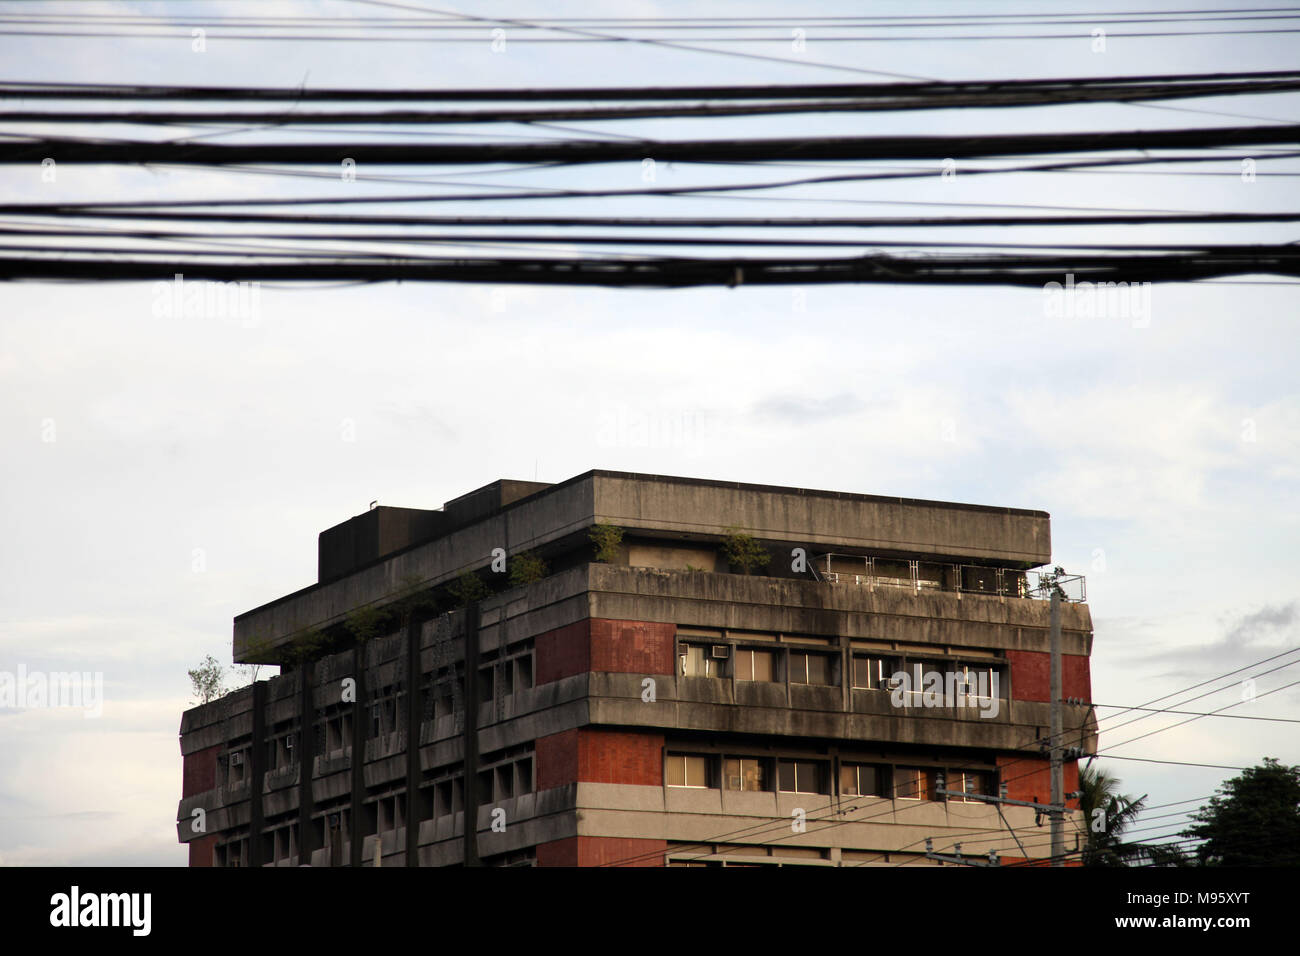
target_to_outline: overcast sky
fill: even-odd
[[[595,467],[1048,510],[1056,563],[1086,576],[1095,629],[1092,669],[1095,702],[1132,706],[1294,648],[1298,631],[1300,427],[1296,288],[1279,285],[1163,285],[1152,289],[1149,323],[1118,317],[1049,317],[1041,290],[861,286],[642,291],[418,284],[261,290],[257,321],[154,317],[151,283],[0,286],[0,669],[103,672],[104,716],[50,708],[0,710],[0,864],[185,864],[173,823],[182,780],[177,727],[191,696],[186,672],[208,653],[229,662],[232,616],[315,581],[317,534],[372,502],[428,509],[499,477],[559,481]],[[869,81],[821,63],[941,80],[1294,69],[1295,35],[1118,39],[1095,53],[1087,24],[1070,40],[822,44],[811,20],[802,54],[783,42],[750,49],[799,61],[787,64],[624,44],[529,46],[456,45],[256,42],[122,39],[0,37],[0,79],[273,86],[542,86]],[[892,200],[1229,211],[1297,208],[1296,178],[1065,174],[961,178],[904,185],[840,184],[797,193],[807,202],[628,200],[627,213],[920,214],[936,208],[848,204]],[[748,121],[726,129],[784,135],[1240,125],[1251,121],[1133,105]],[[0,195],[14,199],[322,194],[320,182],[248,174],[68,167],[44,184],[38,168],[0,167]],[[1300,764],[1292,724],[1206,718],[1115,751],[1125,756],[1247,767],[1269,756]],[[1231,771],[1101,759],[1128,791],[1160,804],[1209,795]],[[316,3],[48,3],[48,10],[380,16],[401,11],[341,1]],[[698,3],[582,2],[461,5],[479,16],[700,15]],[[465,176],[478,183],[638,185],[640,163],[566,172]],[[1176,104],[1295,122],[1300,99],[1293,95]],[[710,10],[735,16],[863,14],[862,5],[743,2]],[[1209,241],[1294,241],[1294,228],[1184,230]],[[1300,687],[1230,711],[1239,714],[1300,717]],[[659,167],[659,185],[734,179],[734,168]],[[1159,228],[1081,230],[1080,241],[1161,241]],[[960,5],[929,0],[870,5],[871,13],[949,13]],[[1160,715],[1100,738],[1102,747],[1179,719]],[[1258,680],[1259,695],[1300,678],[1286,668]],[[394,190],[365,178],[411,171],[360,171],[354,190]],[[1187,705],[1207,711],[1238,699],[1229,691]],[[1042,10],[1045,5],[984,2],[980,11]],[[580,215],[612,208],[589,201],[551,210]],[[1128,2],[1107,9],[1179,9],[1185,5]],[[667,136],[666,126],[642,121],[626,132]],[[542,204],[521,204],[489,213],[544,211]],[[684,133],[708,136],[712,121],[695,121]]]

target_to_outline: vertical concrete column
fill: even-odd
[[[481,866],[477,845],[477,818],[479,806],[478,781],[478,748],[477,725],[479,691],[478,684],[479,654],[479,604],[476,600],[466,606],[464,615],[465,653],[464,738],[464,866]]]
[[[350,866],[361,867],[363,863],[364,830],[363,826],[365,789],[364,782],[366,692],[366,645],[359,642],[353,649],[353,675],[355,682],[355,699],[352,706],[351,781]]]
[[[406,670],[408,684],[406,698],[406,801],[405,857],[406,867],[418,866],[418,837],[420,825],[419,798],[419,743],[422,718],[421,697],[422,679],[420,645],[425,617],[412,612],[406,630]]]
[[[262,853],[262,833],[264,826],[263,792],[263,780],[265,772],[265,716],[267,683],[261,680],[253,683],[252,720],[249,797],[250,804],[249,829],[249,866],[260,867],[265,863]]]
[[[299,832],[298,851],[299,865],[310,865],[315,846],[313,821],[314,799],[312,784],[316,751],[316,737],[315,710],[313,697],[314,667],[312,662],[304,661],[300,667],[299,708],[299,738],[297,751],[299,756],[299,807],[298,828]]]

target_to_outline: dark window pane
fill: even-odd
[[[806,683],[806,655],[802,654],[793,653],[789,655],[789,679],[790,683]]]
[[[825,685],[830,683],[830,659],[823,655],[808,655],[808,683]]]
[[[861,794],[874,796],[879,794],[878,768],[871,765],[864,765],[859,768],[859,784]]]
[[[807,793],[820,793],[824,791],[822,780],[822,766],[818,763],[800,761],[796,763],[796,783],[798,792]]]
[[[787,792],[795,792],[796,788],[795,767],[795,763],[788,761],[781,761],[779,764],[779,784],[780,790]]]

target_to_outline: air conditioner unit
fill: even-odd
[[[729,645],[713,645],[711,648],[711,657],[715,659],[727,659],[729,656]]]
[[[287,751],[292,751],[294,747],[294,737],[291,735],[285,737],[285,747]]]
[[[885,688],[892,691],[898,688],[902,685],[902,679],[892,677],[885,679],[884,684]]]
[[[333,813],[329,815],[329,827],[333,829],[340,827],[340,815],[337,813]]]
[[[839,579],[839,573],[833,572],[824,572],[823,576],[827,582],[834,583],[838,583]]]
[[[241,766],[243,762],[243,755],[239,752],[230,753],[230,762],[232,766]]]

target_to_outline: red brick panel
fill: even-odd
[[[663,866],[663,856],[668,848],[665,840],[577,836],[538,845],[537,850],[537,866],[582,867],[609,866]]]
[[[627,673],[671,675],[675,673],[674,661],[676,628],[674,624],[653,623],[592,619],[591,624],[591,667],[592,671]]]
[[[1050,652],[1044,652],[1007,650],[1006,654],[1010,665],[1012,691],[1014,699],[1031,701],[1050,702]],[[1062,696],[1091,700],[1089,661],[1088,656],[1062,654]]]
[[[579,780],[585,782],[656,786],[663,785],[663,755],[664,739],[662,734],[638,732],[624,732],[591,728],[581,730],[579,737]]]
[[[188,844],[189,852],[188,866],[193,867],[212,867],[217,837],[216,833],[190,841]]]
[[[535,640],[536,683],[540,685],[573,675],[591,671],[590,636],[590,619],[584,619],[573,624],[538,635]]]
[[[538,792],[576,782],[578,778],[579,765],[578,754],[578,730],[574,729],[549,736],[538,738],[535,743],[537,786]]]
[[[1008,755],[998,757],[1000,780],[1007,785],[1007,798],[1046,804],[1050,803],[1051,794],[1050,771],[1050,760],[1045,757],[1017,757]],[[1063,766],[1064,792],[1069,793],[1078,790],[1078,761],[1065,761]],[[1066,800],[1067,807],[1078,808],[1078,800]]]
[[[662,786],[663,734],[617,731],[594,728],[583,728],[563,732],[538,739],[536,743],[537,787],[539,791],[578,782],[605,783],[652,786]]]
[[[216,787],[217,756],[223,748],[219,745],[188,754],[183,757],[183,775],[182,798],[208,791]]]
[[[535,640],[536,682],[540,684],[591,671],[601,672],[672,675],[675,671],[675,624],[597,619],[587,619],[538,635]]]

